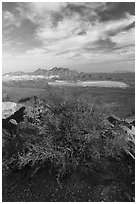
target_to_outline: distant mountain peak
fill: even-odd
[[[39,68],[33,72],[36,72],[41,71],[45,71],[45,69]]]
[[[66,71],[70,71],[70,69],[66,68],[58,67],[54,67],[49,71],[59,71],[61,70],[64,71],[62,70]]]
[[[47,71],[46,69],[38,68],[37,70],[30,74],[44,75],[48,72]]]

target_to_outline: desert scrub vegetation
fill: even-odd
[[[42,168],[47,168],[52,176],[57,180],[60,186],[63,178],[67,175],[78,172],[86,174],[102,170],[105,166],[104,160],[119,162],[122,164],[126,156],[131,160],[134,160],[128,153],[134,154],[134,144],[127,139],[126,133],[117,127],[113,129],[106,120],[106,116],[100,108],[94,105],[90,106],[82,102],[77,101],[69,102],[61,100],[52,100],[51,104],[36,100],[32,107],[29,105],[23,122],[18,125],[18,130],[15,135],[11,138],[7,132],[3,132],[4,143],[3,148],[3,169],[14,172],[20,170],[24,171],[28,168],[32,170],[31,178]],[[134,175],[134,165],[130,165],[130,173]]]

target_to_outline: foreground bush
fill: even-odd
[[[58,182],[65,175],[80,171],[84,173],[102,170],[103,166],[102,160],[105,158],[122,162],[123,157],[127,152],[134,151],[134,146],[131,147],[126,139],[126,134],[121,130],[117,128],[115,129],[110,127],[106,120],[102,110],[93,106],[91,107],[77,101],[71,102],[58,101],[49,105],[45,103],[39,108],[40,104],[35,105],[25,117],[25,121],[18,125],[18,131],[16,135],[8,140],[6,140],[3,150],[3,163],[5,168],[15,170],[20,169],[24,169],[27,167],[34,169],[35,174],[40,168],[48,168],[51,173],[56,175]]]

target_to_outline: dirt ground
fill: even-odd
[[[101,171],[82,173],[80,172],[69,175],[63,178],[61,182],[61,187],[59,186],[54,177],[50,176],[47,170],[43,169],[39,170],[35,176],[30,180],[30,175],[31,171],[28,171],[25,176],[24,173],[18,172],[12,175],[7,175],[3,173],[3,202],[64,202],[75,202],[73,201],[80,202],[99,202],[103,201],[108,202],[129,202],[134,201],[134,185],[129,182],[133,179],[129,175],[130,168],[126,168],[126,165],[130,165],[126,162],[124,166],[119,163],[105,161],[105,168],[103,167]]]

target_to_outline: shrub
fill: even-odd
[[[95,171],[101,167],[101,163],[103,158],[119,160],[123,158],[123,153],[131,150],[128,142],[125,138],[125,133],[121,130],[117,128],[113,129],[108,125],[105,119],[105,116],[102,111],[94,106],[92,107],[88,106],[83,103],[76,101],[72,102],[58,101],[58,103],[49,105],[45,103],[42,107],[42,112],[39,112],[36,105],[34,110],[31,111],[31,116],[33,119],[33,124],[29,119],[29,115],[26,115],[25,121],[18,125],[19,130],[17,135],[10,140],[4,147],[4,152],[8,151],[3,157],[3,162],[8,168],[15,169],[22,169],[28,166],[31,168],[41,168],[50,166],[50,170],[56,174],[58,179],[61,179],[65,174],[80,171],[89,172]],[[38,119],[39,113],[41,118]]]

